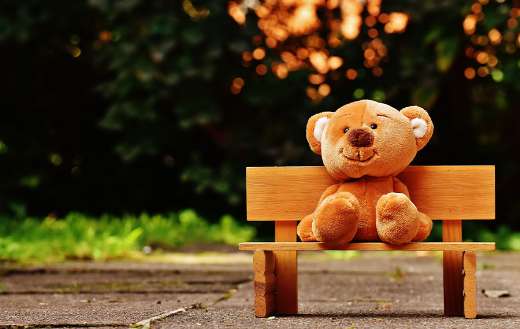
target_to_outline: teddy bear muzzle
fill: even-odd
[[[363,129],[354,129],[349,133],[348,137],[348,141],[352,146],[357,147],[368,147],[372,146],[374,141],[374,137],[372,133]]]

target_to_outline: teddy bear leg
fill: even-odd
[[[426,239],[430,234],[432,229],[433,224],[431,218],[425,214],[421,212],[418,212],[418,218],[417,216],[418,224],[418,231],[416,235],[413,239],[413,241],[422,241]]]
[[[325,198],[318,206],[314,213],[312,224],[312,231],[317,241],[326,242],[346,243],[351,241],[357,232],[359,219],[359,203],[356,197],[352,194],[348,192],[337,192]]]
[[[305,216],[299,223],[297,227],[297,233],[300,239],[305,242],[316,241],[316,239],[312,231],[312,228],[313,214],[312,214]]]
[[[418,221],[419,212],[415,206],[405,194],[392,192],[381,196],[376,205],[376,227],[379,238],[386,243],[397,245],[408,243],[412,241],[417,235],[419,228],[419,219]]]

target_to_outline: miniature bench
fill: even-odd
[[[313,211],[323,191],[334,183],[323,167],[249,167],[246,172],[247,194],[247,220],[252,221],[275,221],[275,242],[248,242],[240,244],[239,249],[253,251],[255,298],[255,316],[260,317],[267,317],[273,314],[298,314],[297,271],[297,251],[335,250],[420,251],[443,251],[444,316],[464,316],[468,318],[476,318],[476,251],[486,251],[495,250],[495,242],[462,242],[462,220],[490,220],[495,218],[495,166],[410,166],[398,177],[408,186],[413,203],[422,211],[434,219],[442,220],[442,242],[420,242],[397,246],[376,242],[358,242],[340,245],[335,245],[318,242],[297,242],[297,221]]]

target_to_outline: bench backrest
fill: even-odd
[[[471,219],[488,220],[495,219],[495,166],[411,166],[398,176],[408,186],[412,200],[419,210],[438,220],[467,220]],[[329,186],[335,184],[323,167],[309,166],[305,167],[250,167],[246,169],[247,209],[247,220],[252,221],[295,221],[312,212],[315,208],[322,192]]]

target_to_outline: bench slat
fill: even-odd
[[[495,242],[423,242],[411,243],[400,246],[396,246],[379,242],[359,242],[340,245],[329,244],[320,242],[247,242],[239,244],[239,250],[248,250],[252,251],[257,250],[282,251],[308,251],[331,250],[352,250],[375,251],[490,251],[495,250]]]
[[[495,166],[410,166],[399,177],[409,188],[413,201],[418,209],[435,219],[450,220],[495,219]],[[299,220],[313,211],[321,194],[326,188],[334,183],[323,167],[314,167],[248,167],[246,171],[247,197],[247,219],[251,221]]]

